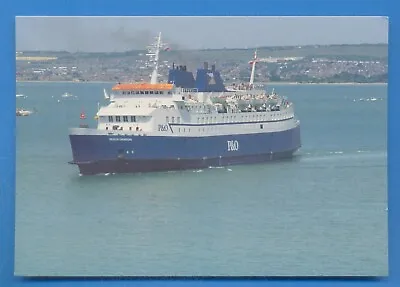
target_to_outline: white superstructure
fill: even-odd
[[[139,132],[148,135],[179,136],[207,136],[246,133],[260,133],[287,129],[295,125],[293,104],[273,94],[256,96],[227,93],[228,97],[218,103],[211,100],[211,93],[201,93],[191,90],[177,88],[172,84],[118,84],[113,89],[113,100],[108,106],[100,108],[97,114],[98,120],[97,130],[123,134]]]
[[[161,41],[161,32],[155,44],[149,47],[148,57],[149,55],[154,66],[150,83],[137,83],[117,84],[112,89],[112,97],[104,90],[105,99],[110,99],[110,103],[107,107],[100,107],[96,117],[98,121],[96,133],[129,134],[137,134],[149,136],[191,136],[195,137],[250,133],[265,133],[285,130],[296,127],[299,123],[295,118],[293,104],[273,92],[269,95],[263,90],[253,89],[254,81],[255,65],[257,61],[257,50],[252,61],[252,70],[249,84],[230,87],[226,93],[214,93],[199,92],[195,89],[185,89],[177,87],[173,84],[157,83],[159,52],[164,45]]]

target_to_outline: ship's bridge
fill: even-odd
[[[154,108],[148,108],[144,107],[138,108],[134,108],[127,106],[117,107],[119,106],[109,107],[104,107],[99,110],[97,114],[98,118],[98,129],[109,130],[131,130],[129,131],[150,130],[151,128],[152,113],[154,110]]]
[[[129,116],[133,115],[138,116],[150,116],[151,114],[154,110],[154,108],[143,108],[145,107],[139,108],[123,107],[119,108],[115,107],[117,108],[101,108],[97,114],[99,117],[114,116],[118,115],[121,116]]]

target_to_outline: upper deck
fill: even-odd
[[[112,88],[113,91],[147,91],[145,90],[152,91],[170,91],[174,88],[174,84],[162,83],[156,83],[154,84],[150,83],[143,82],[141,83],[119,83]]]

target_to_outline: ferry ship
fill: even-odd
[[[225,87],[214,65],[209,71],[207,63],[196,78],[182,66],[173,66],[169,73],[168,83],[157,82],[159,53],[163,45],[160,34],[156,43],[149,47],[149,55],[153,58],[154,68],[150,82],[118,83],[112,89],[109,105],[97,109],[97,128],[90,128],[86,125],[70,129],[69,136],[73,158],[70,163],[78,166],[81,175],[88,175],[114,173],[129,173],[196,169],[262,162],[291,157],[301,147],[300,128],[300,121],[296,119],[293,104],[286,99],[274,93],[269,94],[262,90],[253,89],[255,62],[252,64],[251,83],[230,89]]]

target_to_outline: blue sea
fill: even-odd
[[[174,172],[162,172],[149,174],[80,176],[77,167],[67,163],[72,159],[68,136],[68,128],[80,125],[80,112],[86,113],[90,125],[94,127],[98,101],[102,106],[107,104],[103,97],[103,88],[110,89],[111,84],[89,83],[17,83],[17,94],[25,94],[27,98],[17,98],[17,107],[35,110],[33,116],[17,118],[17,165],[15,274],[30,276],[299,276],[388,276],[387,153],[387,85],[283,85],[267,86],[294,102],[297,115],[301,122],[302,148],[293,159],[270,163]],[[73,94],[73,98],[61,98],[64,91]]]

